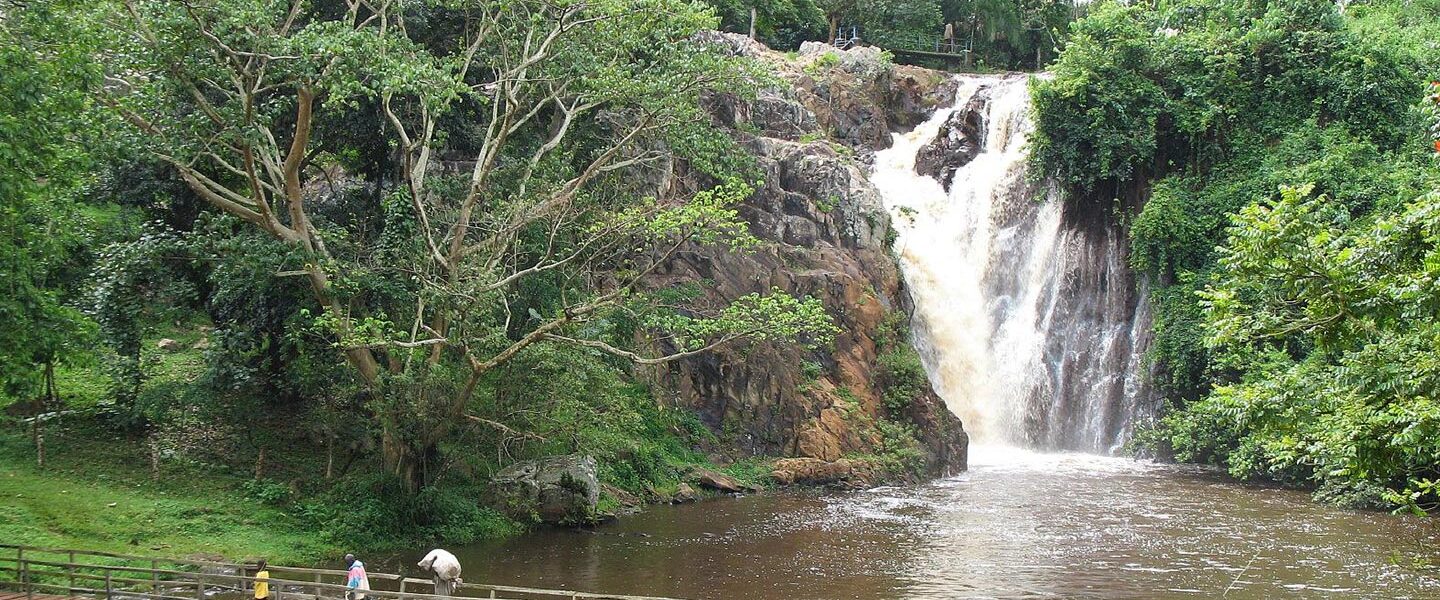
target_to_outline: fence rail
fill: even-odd
[[[87,596],[109,600],[207,600],[213,596],[230,594],[248,599],[256,578],[245,573],[254,571],[254,564],[188,559],[157,558],[95,551],[0,544],[0,588],[11,588],[33,599],[35,595]],[[500,600],[676,600],[669,598],[609,594],[461,582],[452,597],[410,591],[406,588],[434,591],[432,580],[408,578],[398,574],[367,573],[368,579],[398,588],[365,590],[366,600],[453,600],[457,598],[486,598]],[[345,581],[347,571],[269,565],[271,600],[348,600],[349,587],[332,581]]]

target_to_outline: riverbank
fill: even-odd
[[[313,488],[302,495],[300,482],[255,478],[242,470],[222,465],[165,462],[157,477],[141,442],[107,429],[90,418],[73,417],[48,425],[46,468],[36,466],[32,439],[19,428],[0,429],[0,537],[8,543],[167,557],[203,556],[242,560],[265,557],[275,564],[307,565],[348,552],[387,553],[433,544],[499,543],[537,529],[484,510],[470,512],[472,522],[459,524],[456,537],[421,535],[389,538],[385,543],[342,529],[347,521],[332,519],[332,513],[319,514],[315,504],[346,497],[344,490]],[[814,461],[754,458],[722,467],[706,462],[673,466],[675,481],[634,493],[604,481],[600,511],[608,519],[618,513],[622,522],[636,514],[677,503],[725,503],[724,492],[707,483],[719,478],[743,490],[767,492],[778,489],[772,474],[780,470],[800,479],[794,490],[871,487],[885,480],[859,478],[887,476],[880,458],[856,457],[829,464],[810,465]],[[367,498],[357,497],[354,503],[339,499],[339,512],[373,509]],[[889,481],[904,479],[903,473],[888,473]],[[845,473],[832,472],[834,464],[847,466]],[[282,460],[304,463],[308,460],[298,456]]]

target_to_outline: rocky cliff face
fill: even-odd
[[[740,37],[716,34],[713,42],[770,64],[792,86],[766,90],[751,102],[724,95],[706,99],[714,119],[758,159],[765,182],[740,209],[764,247],[744,254],[701,249],[681,255],[656,276],[656,285],[700,281],[716,303],[774,288],[821,299],[841,329],[832,347],[810,351],[796,346],[769,344],[736,347],[670,364],[654,375],[666,402],[695,409],[717,434],[718,441],[710,450],[723,460],[755,455],[809,458],[784,471],[800,482],[815,479],[804,472],[837,474],[832,479],[870,481],[895,474],[897,460],[932,476],[964,469],[968,441],[962,427],[921,377],[914,397],[886,400],[889,368],[881,363],[907,352],[910,303],[890,248],[894,236],[878,193],[868,181],[864,165],[869,154],[890,144],[890,132],[908,128],[954,97],[954,87],[942,73],[888,64],[873,50],[836,51],[806,48],[798,59],[788,59]],[[683,187],[688,176],[680,165],[668,185]]]

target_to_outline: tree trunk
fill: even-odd
[[[258,480],[263,477],[266,455],[266,448],[262,445],[259,450],[254,469],[254,479]]]
[[[756,40],[757,7],[752,6],[750,9],[750,17],[749,38],[752,40]]]
[[[834,45],[837,40],[837,35],[839,15],[831,15],[828,20],[829,37],[828,38],[827,43]]]
[[[151,471],[151,477],[152,481],[158,481],[160,478],[160,452],[158,442],[154,441],[152,433],[152,438],[149,442],[149,455]]]
[[[57,405],[54,378],[54,366],[53,361],[46,361],[43,370],[43,386],[44,390],[38,401],[36,413],[32,422],[32,433],[36,452],[37,468],[44,470],[46,457],[44,423],[46,415]]]
[[[387,422],[383,425],[382,438],[382,451],[385,467],[388,472],[397,477],[403,482],[406,491],[413,494],[423,487],[424,482],[420,480],[417,465],[419,457],[412,445],[402,438],[398,433],[396,424],[392,422]]]
[[[335,436],[331,434],[327,433],[326,442],[326,464],[324,477],[327,481],[333,479],[334,455]]]

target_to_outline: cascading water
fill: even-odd
[[[892,148],[877,153],[872,180],[883,196],[898,231],[896,247],[915,305],[915,342],[935,388],[964,422],[976,443],[1018,445],[1042,449],[1110,453],[1129,437],[1134,416],[1148,403],[1143,358],[1149,335],[1148,305],[1127,266],[1124,233],[1107,218],[1070,214],[1051,183],[1027,181],[1027,140],[1032,129],[1027,76],[961,76],[955,106],[941,110],[909,134],[896,134]],[[916,174],[917,155],[938,136],[956,136],[954,115],[971,119],[978,154],[955,170],[949,193],[936,178]]]

